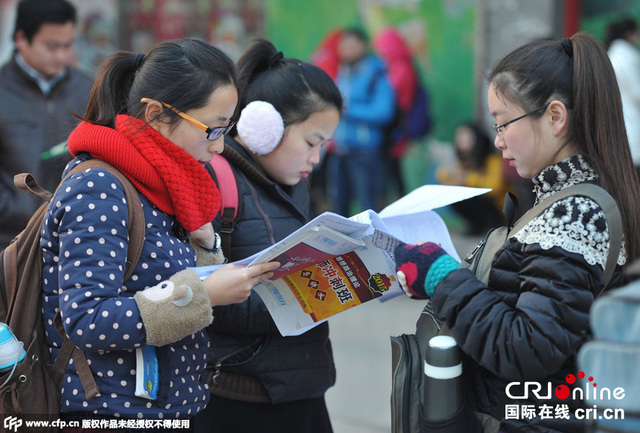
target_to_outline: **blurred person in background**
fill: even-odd
[[[404,113],[408,112],[412,106],[418,84],[418,76],[414,64],[410,47],[397,29],[389,27],[380,31],[373,40],[373,48],[385,62],[387,69],[387,75],[396,95],[396,110],[394,120],[388,125],[383,146],[385,163],[387,169],[384,186],[396,192],[398,198],[407,194],[401,170],[400,159],[408,148],[410,141],[408,135],[402,133],[402,128],[398,123]]]
[[[310,63],[323,69],[331,78],[335,80],[337,76],[340,63],[340,59],[338,51],[338,47],[342,34],[342,29],[334,29],[327,34],[313,51],[310,57]]]
[[[327,153],[332,151],[335,145],[333,139],[321,148],[320,161],[315,167],[309,178],[311,190],[312,209],[311,210],[312,215],[317,215],[327,210],[331,209],[327,196]],[[336,79],[340,63],[338,51],[338,46],[342,33],[342,29],[333,29],[324,37],[313,51],[308,62],[323,69],[334,81]]]
[[[465,186],[480,188],[489,188],[493,190],[485,194],[452,204],[452,208],[465,219],[468,225],[468,234],[473,235],[484,234],[490,229],[504,224],[502,209],[504,197],[508,189],[508,185],[503,176],[503,163],[501,155],[494,151],[493,144],[488,135],[476,124],[470,122],[459,125],[455,130],[454,143],[457,160],[453,167],[439,167],[436,171],[436,178],[441,184]]]
[[[369,52],[366,35],[359,29],[346,29],[342,32],[338,46],[340,61],[336,82],[344,100],[343,114],[335,133],[335,149],[328,155],[327,170],[329,195],[335,212],[350,217],[352,200],[356,199],[361,210],[366,209],[378,210],[381,197],[385,168],[382,149],[385,128],[393,118],[395,111],[395,93],[387,77],[385,64],[379,57]]]
[[[52,191],[58,183],[69,156],[65,148],[59,156],[45,156],[55,153],[52,148],[65,140],[77,123],[74,113],[84,114],[93,80],[70,65],[75,61],[73,47],[77,20],[75,7],[65,0],[23,0],[18,3],[14,34],[15,49],[11,58],[0,70],[0,165],[0,249],[5,248],[24,227],[30,216],[40,204],[36,196],[26,194],[15,187],[13,181],[14,175],[23,172],[31,172],[43,187]]]
[[[640,174],[640,53],[637,46],[640,41],[640,34],[637,23],[632,19],[627,18],[611,23],[607,28],[605,44],[616,75],[621,94],[625,124],[632,156],[636,169]]]

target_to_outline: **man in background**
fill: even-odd
[[[15,47],[12,57],[0,70],[0,249],[5,248],[24,227],[42,200],[16,188],[13,181],[14,175],[23,172],[32,173],[41,186],[51,191],[57,186],[69,155],[63,146],[53,147],[65,141],[78,122],[74,114],[84,115],[93,79],[71,67],[74,59],[73,46],[77,19],[75,7],[65,0],[21,0],[18,5],[15,29],[13,35]]]

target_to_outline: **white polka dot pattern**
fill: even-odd
[[[52,201],[43,226],[41,243],[44,262],[43,285],[43,309],[48,342],[54,359],[62,342],[51,322],[58,307],[61,311],[65,328],[73,343],[84,350],[101,393],[88,402],[72,363],[67,368],[61,406],[63,412],[78,411],[132,418],[173,418],[199,412],[208,401],[205,366],[208,354],[208,336],[202,330],[174,344],[158,348],[160,383],[158,399],[152,402],[135,396],[135,349],[145,343],[145,331],[133,296],[136,292],[156,284],[188,266],[194,266],[194,255],[186,242],[173,234],[174,218],[156,209],[145,197],[141,196],[146,223],[145,244],[133,276],[123,284],[128,237],[127,207],[123,188],[109,172],[94,168],[68,178]]]

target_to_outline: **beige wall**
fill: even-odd
[[[557,39],[562,36],[563,10],[563,1],[553,0],[476,0],[478,8],[478,24],[476,48],[476,76],[479,81],[477,86],[478,92],[476,112],[479,118],[485,119],[484,124],[488,125],[491,120],[487,107],[487,85],[484,76],[497,60],[519,46],[537,39],[550,38]],[[487,128],[488,133],[494,134]]]

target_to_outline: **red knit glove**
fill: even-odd
[[[438,244],[432,242],[428,242],[420,245],[412,245],[404,244],[397,247],[394,252],[398,279],[403,289],[408,296],[422,299],[432,297],[436,287],[448,274],[455,270],[460,268],[459,263],[442,249]]]

